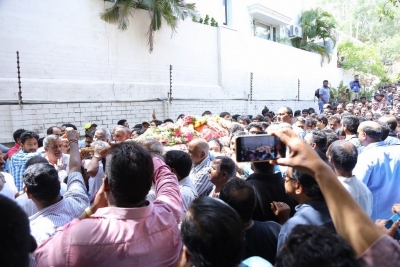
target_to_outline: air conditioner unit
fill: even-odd
[[[289,37],[291,38],[300,37],[301,39],[302,35],[302,28],[298,25],[290,25],[289,30]]]

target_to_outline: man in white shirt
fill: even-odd
[[[328,148],[327,155],[330,162],[334,170],[337,175],[339,180],[342,184],[369,216],[371,216],[373,207],[373,196],[371,192],[366,185],[355,177],[352,172],[357,163],[357,155],[358,157],[357,148],[353,144],[345,140],[339,140],[332,143],[332,145]]]
[[[59,175],[60,182],[64,180],[64,178],[68,175],[69,171],[69,155],[67,154],[63,154],[61,149],[62,145],[61,138],[57,135],[49,135],[44,138],[43,142],[43,146],[46,153],[45,157],[52,166],[54,166],[57,171]]]
[[[176,150],[171,150],[173,151],[168,151],[165,155],[165,160],[166,164],[170,167],[172,172],[177,176],[179,182],[179,186],[182,198],[183,207],[184,209],[184,214],[188,210],[192,202],[197,196],[197,190],[189,176],[190,171],[192,166],[192,162],[189,155],[185,152]]]
[[[9,174],[4,172],[0,172],[0,195],[3,195],[8,198],[14,201],[15,201],[15,196],[18,192],[18,191],[15,185],[13,177]]]

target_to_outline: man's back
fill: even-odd
[[[246,229],[245,250],[245,259],[254,256],[259,256],[267,260],[272,263],[275,263],[276,252],[279,232],[282,226],[277,223],[270,221],[262,222],[256,221],[252,221],[255,223],[250,228]]]
[[[349,178],[343,177],[338,177],[339,180],[342,184],[353,197],[369,216],[371,216],[372,212],[373,202],[373,197],[371,192],[366,185],[359,180],[355,177],[354,176]]]
[[[398,146],[387,146],[382,142],[369,144],[358,157],[358,162],[353,172],[357,179],[361,180],[370,190],[373,195],[373,209],[371,217],[373,220],[380,219],[387,219],[391,217],[391,208],[394,203],[400,202],[400,151]]]
[[[277,218],[273,213],[270,205],[273,201],[284,202],[289,205],[290,209],[290,216],[294,216],[295,210],[296,202],[286,194],[284,186],[284,180],[282,177],[281,173],[269,174],[268,176],[267,174],[253,173],[245,180],[254,186],[257,201],[256,202],[256,207],[253,214],[253,220],[262,221],[273,221],[278,222]]]

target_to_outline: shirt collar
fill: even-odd
[[[370,143],[370,144],[366,146],[364,150],[365,150],[375,147],[386,146],[386,143],[383,141],[378,142]]]
[[[207,156],[202,162],[195,166],[194,167],[194,171],[196,171],[196,172],[203,168],[203,167],[207,166],[207,165],[210,160],[209,156]]]
[[[148,217],[152,212],[153,210],[153,203],[150,201],[148,201],[148,205],[144,207],[132,208],[109,207],[101,208],[96,211],[91,217],[100,218],[104,218],[125,219],[140,219]]]

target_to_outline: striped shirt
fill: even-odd
[[[209,171],[211,164],[212,163],[208,155],[201,163],[197,165],[193,165],[192,169],[189,175],[189,176],[196,188],[199,197],[203,196],[207,196],[210,192],[213,186],[213,184],[209,181],[210,175]]]
[[[31,158],[40,154],[36,152],[32,153],[25,153],[23,149],[22,148],[14,154],[11,159],[9,169],[10,167],[10,173],[14,178],[14,182],[19,192],[23,189],[23,175],[26,168],[26,162]]]

